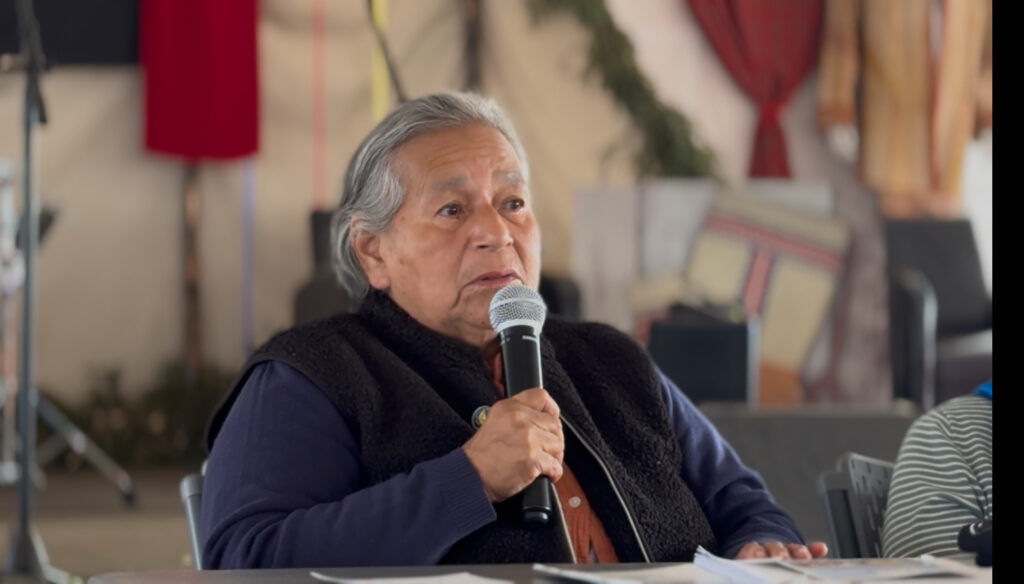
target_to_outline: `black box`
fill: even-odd
[[[744,321],[728,314],[726,310],[702,309],[684,305],[675,305],[667,319],[651,323],[649,352],[657,366],[696,404],[707,401],[724,401],[757,403],[760,323],[755,316]]]

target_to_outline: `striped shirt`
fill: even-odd
[[[957,548],[957,536],[961,528],[969,523],[992,517],[992,399],[971,395],[952,399],[920,417],[911,427],[901,445],[891,483],[882,538],[883,556],[888,557],[915,557],[925,554],[940,556],[970,556]]]

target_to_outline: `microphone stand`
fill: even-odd
[[[38,22],[35,16],[32,0],[15,0],[26,80],[23,126],[23,215],[18,235],[21,252],[13,275],[6,272],[8,257],[3,258],[5,298],[17,287],[11,283],[16,279],[22,280],[23,298],[21,309],[21,345],[16,404],[18,464],[15,469],[8,468],[6,459],[0,470],[0,484],[7,482],[12,474],[18,478],[18,517],[13,527],[2,574],[25,576],[34,581],[71,582],[71,575],[50,565],[43,542],[34,531],[31,520],[33,505],[33,478],[41,479],[36,453],[36,419],[40,414],[56,432],[50,441],[44,461],[58,454],[61,447],[56,441],[62,441],[83,456],[114,481],[128,505],[134,503],[134,486],[130,476],[102,451],[55,406],[39,395],[36,387],[35,334],[36,298],[36,260],[43,223],[37,184],[35,124],[46,124],[47,116],[40,85],[45,62]],[[5,395],[13,392],[6,378],[2,384]],[[3,313],[6,320],[8,307],[4,301]],[[2,335],[4,345],[12,341]],[[12,255],[9,249],[4,256]]]
[[[35,264],[39,232],[39,201],[33,153],[35,147],[33,132],[34,124],[47,122],[39,81],[44,62],[40,35],[31,0],[16,0],[15,5],[17,13],[26,73],[26,88],[24,108],[23,177],[23,212],[27,220],[23,229],[24,295],[22,310],[22,341],[19,372],[19,394],[17,400],[17,415],[20,456],[19,460],[18,517],[11,534],[10,545],[4,566],[4,573],[26,576],[35,581],[44,581],[44,564],[48,561],[41,541],[33,537],[31,522],[33,487],[31,479],[34,463],[36,407],[38,396],[35,386],[34,331],[36,269]]]

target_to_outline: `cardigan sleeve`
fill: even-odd
[[[673,382],[659,370],[668,411],[676,438],[683,453],[682,477],[699,501],[711,525],[720,546],[720,555],[733,558],[743,545],[752,541],[779,541],[783,543],[804,543],[792,519],[776,504],[759,474],[744,465],[737,454],[708,420]]]
[[[357,440],[331,401],[306,377],[284,363],[268,362],[256,366],[239,395],[213,445],[208,462],[201,509],[204,563],[214,569],[388,565],[423,565],[436,563],[455,542],[497,518],[478,475],[460,447],[442,457],[418,464],[407,474],[398,475],[371,487],[361,487]]]

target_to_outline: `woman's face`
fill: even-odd
[[[396,151],[393,166],[407,194],[388,231],[379,235],[357,234],[355,248],[372,287],[384,291],[416,320],[431,329],[481,347],[496,336],[487,315],[493,293],[512,282],[520,282],[536,289],[540,277],[540,237],[532,209],[529,192],[513,148],[499,131],[483,124],[442,130],[412,139]]]

